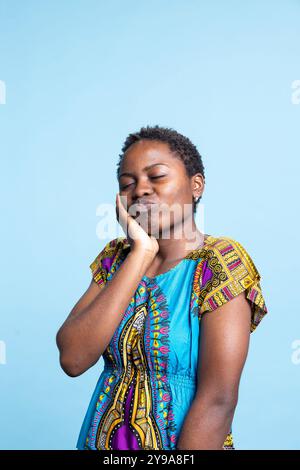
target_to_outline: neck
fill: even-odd
[[[189,227],[189,230],[183,230],[182,224],[180,224],[180,227],[174,225],[170,230],[170,236],[167,238],[158,238],[157,241],[159,245],[159,250],[156,257],[163,262],[175,261],[184,258],[189,252],[194,250],[202,246],[204,241],[204,234],[198,230],[193,217],[192,218],[190,225],[184,225]]]

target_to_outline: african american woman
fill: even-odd
[[[150,450],[201,449],[234,450],[232,423],[238,399],[239,383],[248,352],[250,335],[267,312],[260,284],[260,275],[251,257],[242,244],[233,238],[202,233],[195,224],[195,214],[205,186],[204,166],[201,157],[194,144],[186,137],[172,129],[158,126],[147,126],[128,136],[124,143],[117,167],[119,191],[116,197],[116,218],[126,235],[109,240],[90,265],[92,277],[89,287],[75,305],[58,332],[56,338],[62,369],[71,377],[79,376],[95,364],[103,356],[104,368],[97,382],[84,418],[77,442],[77,450]]]

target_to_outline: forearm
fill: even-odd
[[[75,376],[79,375],[96,363],[108,345],[124,314],[141,278],[147,270],[150,261],[148,256],[141,252],[137,251],[133,251],[128,254],[125,260],[113,276],[112,280],[107,283],[91,303],[83,310],[68,318],[59,330],[57,337],[57,341],[60,352],[62,366],[65,371],[71,375]]]
[[[190,408],[183,424],[177,445],[177,449],[184,449],[182,450],[194,449],[205,450],[203,449],[222,450],[227,434],[229,433],[234,414],[235,405],[213,402],[206,402],[195,399]]]

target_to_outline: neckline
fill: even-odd
[[[174,266],[167,271],[156,275],[156,276],[151,277],[144,275],[141,280],[144,280],[153,281],[162,277],[174,271],[188,258],[195,252],[199,250],[203,249],[208,242],[213,236],[209,234],[208,234],[204,236],[203,245],[199,247],[192,250]]]

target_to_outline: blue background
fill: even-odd
[[[292,362],[292,342],[300,338],[299,306],[297,296],[299,282],[296,246],[298,241],[299,137],[300,106],[292,103],[292,82],[300,78],[300,1],[194,1],[190,0],[116,1],[0,1],[0,79],[6,83],[6,104],[0,105],[1,197],[2,220],[1,241],[1,318],[0,339],[6,343],[6,364],[1,364],[0,445],[1,449],[74,449],[85,412],[103,365],[102,360],[80,377],[70,378],[60,369],[55,338],[56,332],[91,280],[89,265],[107,241],[96,237],[96,207],[102,203],[114,203],[118,187],[115,174],[118,155],[127,134],[149,124],[172,127],[191,138],[202,154],[206,172],[205,207],[205,232],[216,236],[225,235],[240,241],[252,256],[262,276],[262,287],[269,313],[251,337],[250,352],[241,380],[239,400],[233,424],[235,446],[239,449],[300,449],[299,425],[300,365]]]

